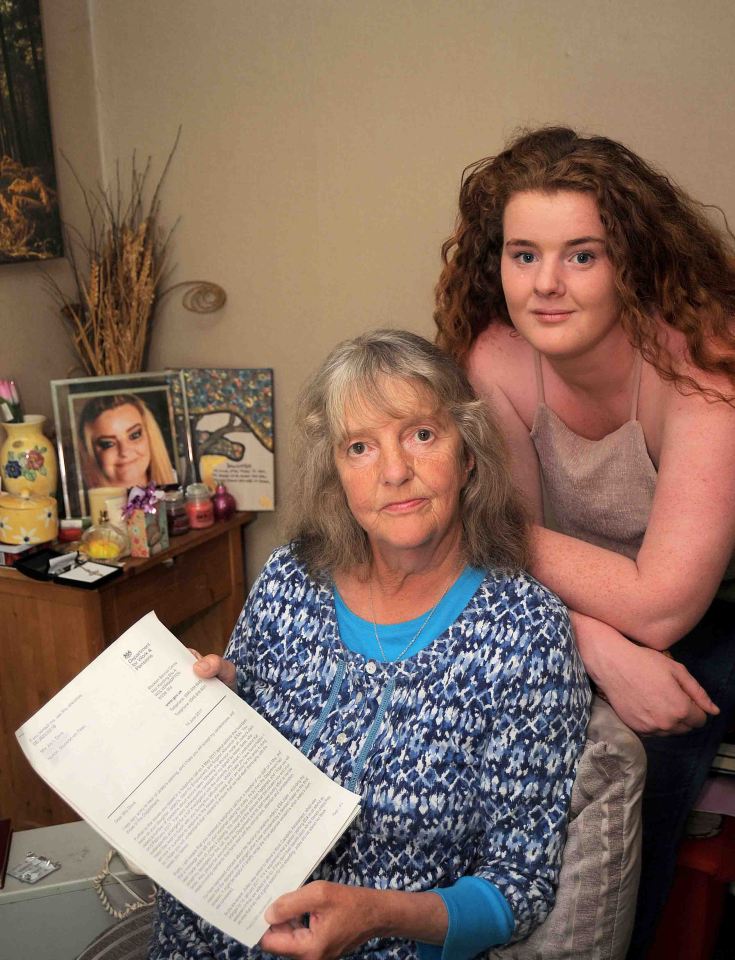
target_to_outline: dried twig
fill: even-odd
[[[159,297],[169,243],[176,224],[164,235],[159,224],[161,189],[179,141],[180,128],[148,204],[144,200],[151,167],[150,156],[142,170],[138,169],[135,152],[131,159],[130,194],[125,198],[118,162],[113,189],[98,184],[91,191],[84,186],[68,158],[62,154],[82,194],[89,222],[87,238],[74,227],[64,225],[67,252],[75,284],[75,293],[71,298],[47,272],[45,278],[52,295],[59,305],[81,363],[88,374],[94,376],[134,373],[143,369],[150,338],[156,304]]]

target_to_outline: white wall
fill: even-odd
[[[439,271],[439,246],[452,228],[460,173],[467,163],[494,152],[518,126],[560,121],[622,140],[669,171],[697,196],[720,205],[735,223],[732,51],[735,40],[735,7],[729,0],[681,1],[644,5],[634,0],[601,0],[587,5],[571,0],[453,0],[99,0],[89,0],[91,43],[97,69],[100,145],[103,168],[109,172],[116,157],[152,154],[159,170],[181,123],[182,139],[166,186],[163,213],[170,221],[181,215],[173,247],[176,280],[201,277],[222,283],[229,295],[226,309],[208,319],[187,314],[173,298],[162,305],[149,366],[271,366],[275,369],[278,491],[283,503],[292,469],[287,450],[290,412],[298,385],[337,340],[381,324],[405,326],[432,336],[432,288]],[[70,25],[59,8],[74,8],[83,19],[83,0],[45,0],[48,55],[56,140],[80,165],[96,147],[92,131],[76,132],[89,107],[90,63],[81,46],[66,46]],[[278,539],[277,517],[262,515],[249,533],[251,577]],[[59,330],[40,308],[44,301],[28,271],[13,267],[27,303],[38,307],[34,329]],[[24,342],[18,355],[24,382],[35,376],[33,344]],[[64,374],[61,356],[38,371],[32,390],[41,395],[52,366]],[[69,94],[75,84],[80,87],[78,105]],[[0,336],[8,324],[0,305]]]

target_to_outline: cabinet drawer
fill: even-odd
[[[112,584],[103,601],[103,614],[106,626],[106,642],[110,642],[141,617],[152,610],[167,627],[172,628],[230,595],[232,582],[227,537],[222,536],[198,545],[196,549],[190,550],[140,573]]]

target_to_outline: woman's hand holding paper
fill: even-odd
[[[330,960],[350,953],[367,940],[377,936],[396,936],[440,944],[445,938],[448,922],[446,909],[440,897],[432,893],[409,893],[351,886],[323,881],[316,881],[307,884],[298,890],[280,897],[267,909],[265,919],[272,925],[260,941],[261,949],[275,954],[307,960]],[[303,923],[304,915],[308,915],[308,926]]]
[[[232,689],[236,691],[236,669],[233,663],[216,654],[208,654],[204,656],[192,648],[188,648],[195,657],[194,672],[200,677],[204,679],[216,677]]]

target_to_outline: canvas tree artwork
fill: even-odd
[[[183,407],[186,411],[193,450],[193,457],[199,478],[213,490],[218,483],[224,483],[235,498],[238,510],[274,510],[274,477],[273,374],[271,369],[246,368],[242,369],[185,369],[181,371],[184,394]]]
[[[38,0],[0,0],[0,263],[54,258],[62,255],[62,237],[57,195],[46,82],[43,40]]]

